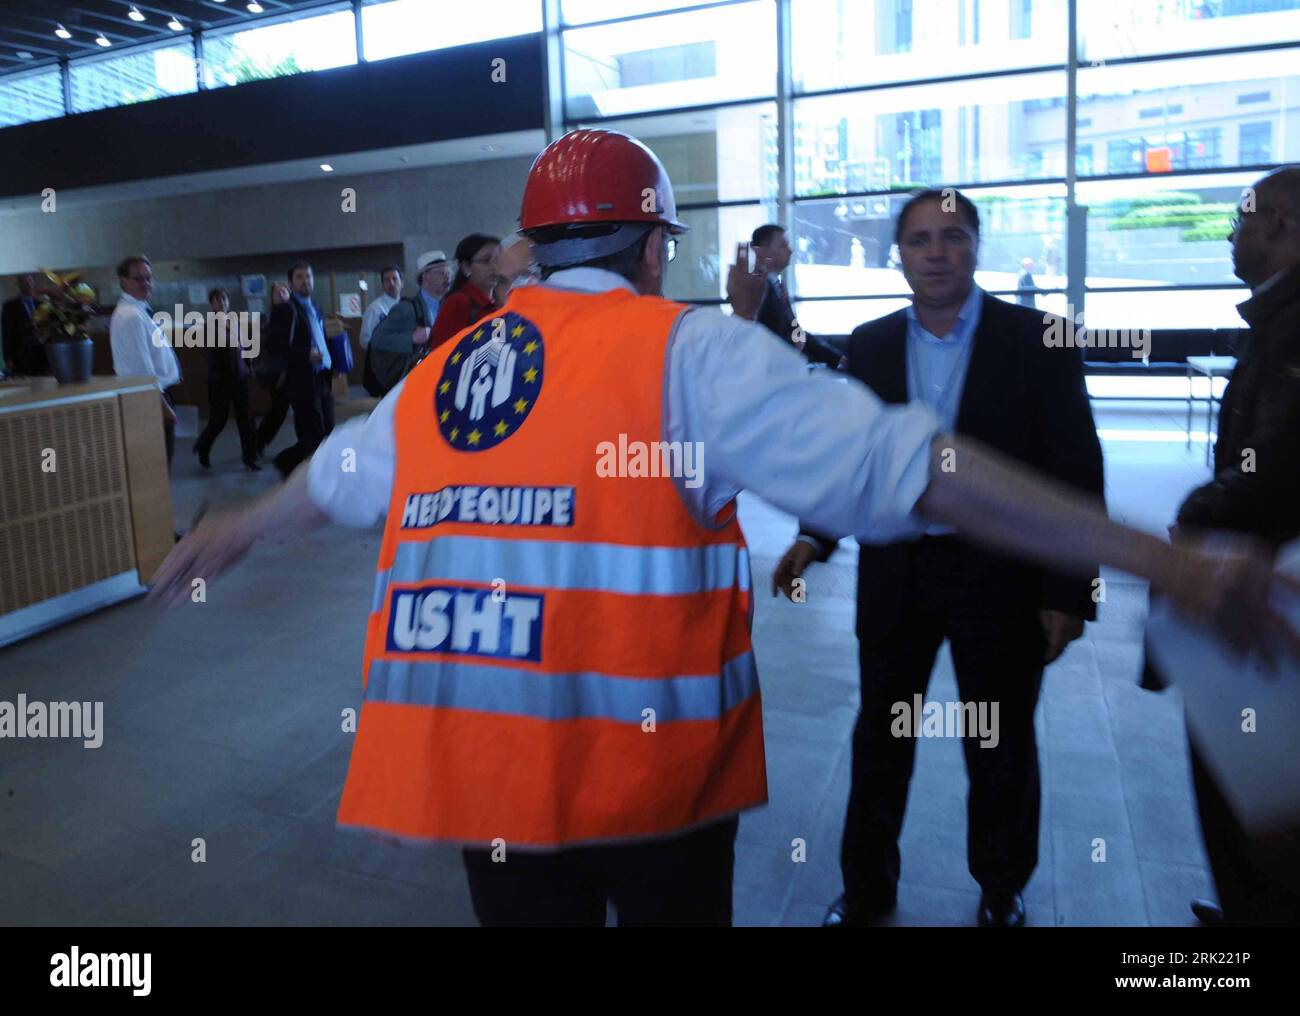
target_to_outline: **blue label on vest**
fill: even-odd
[[[541,642],[544,595],[513,593],[501,589],[470,588],[437,583],[413,588],[390,589],[386,647],[388,654],[437,652],[471,656],[536,661],[541,660]]]
[[[512,311],[484,319],[461,339],[448,358],[435,393],[435,410],[441,435],[456,450],[473,452],[491,449],[517,431],[531,411],[542,388],[544,354],[542,336],[536,325]]]
[[[401,529],[427,529],[444,522],[470,523],[519,526],[526,525],[569,527],[573,525],[575,489],[571,487],[541,487],[452,485],[435,492],[408,494],[404,502]]]

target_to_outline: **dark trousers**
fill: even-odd
[[[1023,888],[1037,863],[1040,783],[1033,719],[1042,677],[1045,642],[1036,604],[1023,583],[997,583],[989,557],[949,537],[925,538],[915,546],[897,620],[877,637],[860,636],[861,710],[854,730],[850,795],[840,858],[848,906],[863,912],[892,907],[900,874],[899,841],[915,753],[915,737],[894,736],[898,702],[914,712],[914,695],[925,693],[939,648],[946,637],[950,644],[960,701],[978,703],[998,703],[996,747],[983,747],[978,731],[968,731],[962,745],[970,783],[967,802],[968,867],[985,892],[1013,892]]]
[[[475,914],[483,926],[604,926],[607,902],[616,909],[618,926],[727,926],[731,925],[734,843],[739,820],[733,817],[679,836],[628,845],[580,847],[545,853],[529,853],[506,848],[505,860],[493,861],[491,848],[466,848],[463,854]]]
[[[256,460],[256,435],[250,407],[248,382],[246,378],[215,376],[208,380],[209,410],[208,423],[196,442],[196,447],[200,454],[207,455],[229,419],[230,411],[233,406],[240,438],[242,459],[246,464]]]
[[[1193,742],[1191,753],[1193,781],[1206,849],[1226,923],[1235,926],[1300,926],[1300,895],[1271,876],[1260,864],[1260,852],[1267,852],[1275,870],[1289,869],[1294,876],[1300,863],[1300,837],[1295,833],[1264,846],[1250,843]]]
[[[271,392],[271,406],[260,422],[257,429],[256,440],[259,451],[267,447],[273,441],[287,416],[290,406],[287,382],[282,384]]]
[[[310,458],[326,435],[332,431],[334,424],[334,411],[332,391],[332,373],[328,371],[303,370],[290,372],[287,384],[289,398],[294,414],[294,424],[297,442],[278,454],[274,460],[275,467],[286,477],[303,461]]]

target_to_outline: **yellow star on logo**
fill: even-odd
[[[525,371],[523,376],[525,381],[528,383],[534,383],[536,380],[538,372],[536,368],[530,368]]]
[[[524,353],[531,355],[539,347],[535,340],[530,340],[523,348]]]
[[[439,386],[439,392],[442,394],[446,394],[449,390],[451,386],[449,380],[444,380]]]
[[[467,440],[470,445],[478,445],[482,436],[481,432],[474,428],[467,436]]]
[[[514,328],[511,333],[512,337],[516,338],[520,336],[525,330],[521,324],[517,324]]]
[[[461,358],[461,355],[459,351],[456,351],[450,358],[450,362],[454,364],[458,363]]]
[[[494,426],[494,432],[496,436],[500,437],[505,435],[508,429],[504,421],[498,421]]]
[[[449,410],[444,409],[440,415],[440,422],[445,423],[449,416]]]
[[[454,442],[458,437],[459,431],[458,427],[454,427],[451,431],[449,436],[450,440]]]
[[[484,333],[481,328],[474,333],[472,341],[479,342],[482,338]]]
[[[516,414],[522,414],[526,411],[529,404],[527,401],[520,398],[513,404]]]

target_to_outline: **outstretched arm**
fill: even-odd
[[[329,521],[308,495],[308,462],[303,462],[285,483],[245,508],[224,511],[206,517],[198,528],[179,542],[154,575],[147,599],[165,605],[177,605],[190,598],[194,578],[210,581],[242,559],[256,540],[264,536],[302,533]]]

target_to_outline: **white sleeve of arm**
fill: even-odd
[[[387,312],[381,312],[381,305],[376,302],[371,304],[364,313],[359,336],[359,343],[363,350],[367,348],[373,331],[378,322],[385,316]]]
[[[387,513],[395,474],[395,407],[403,385],[399,383],[368,416],[353,419],[332,431],[318,447],[309,464],[308,491],[313,503],[336,524],[360,528],[371,527]]]
[[[867,543],[883,543],[922,534],[926,523],[914,510],[929,481],[930,446],[940,422],[922,403],[888,407],[861,382],[830,371],[808,371],[804,358],[759,325],[712,310],[689,310],[680,322],[668,361],[669,433],[697,443],[703,462],[704,509],[712,515],[739,489],[747,489],[820,531],[839,536],[852,535]]]

